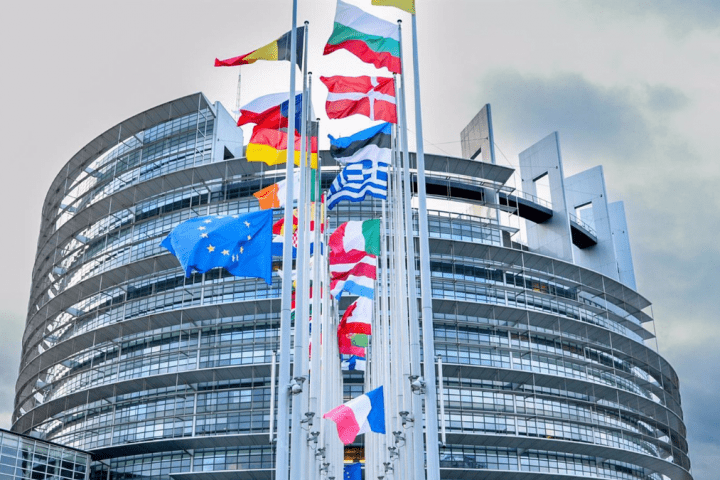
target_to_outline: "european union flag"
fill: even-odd
[[[262,210],[242,215],[222,216],[207,216],[192,218],[178,225],[160,244],[178,258],[188,277],[193,271],[204,273],[215,267],[223,267],[233,275],[243,277],[254,277],[264,279],[268,285],[272,285],[272,262],[271,251],[273,210]]]
[[[344,465],[344,471],[343,480],[361,480],[361,463],[350,464]]]

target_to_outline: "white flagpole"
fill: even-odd
[[[278,421],[276,447],[275,480],[289,480],[288,456],[289,452],[289,444],[288,440],[289,430],[288,420],[289,415],[288,406],[289,402],[290,362],[291,310],[292,269],[292,229],[294,157],[294,134],[288,136],[288,140],[292,135],[293,141],[288,141],[286,167],[286,203],[284,215],[283,264],[284,275],[282,281],[280,341],[280,357],[278,399]],[[290,91],[288,110],[288,122],[294,125],[295,111],[295,90],[297,55],[297,0],[293,0],[293,6],[291,26]]]
[[[321,416],[322,414],[318,400],[324,389],[322,384],[323,376],[320,371],[325,369],[325,365],[321,365],[321,357],[326,349],[320,343],[321,321],[320,299],[321,294],[320,277],[321,268],[325,268],[321,254],[321,227],[320,223],[321,215],[320,189],[321,171],[321,164],[318,151],[318,162],[316,172],[316,183],[311,187],[315,193],[315,201],[313,213],[314,226],[313,237],[314,246],[313,259],[312,301],[311,362],[309,392],[310,396],[309,403],[309,410],[314,413],[311,432],[317,441],[315,445],[316,450],[323,447],[322,439]],[[311,453],[308,479],[318,475],[318,457]]]
[[[439,480],[439,457],[436,385],[433,318],[428,224],[427,213],[425,171],[419,69],[417,37],[417,14],[412,16],[412,32],[416,133],[417,176],[420,256],[421,266],[421,302],[423,326],[423,346],[426,405],[425,418],[427,470],[427,480]]]
[[[307,168],[306,158],[307,114],[308,105],[307,96],[308,73],[307,68],[307,49],[304,48],[301,128],[300,165],[299,169],[300,181],[300,190],[298,198],[298,222],[297,235],[298,241],[296,262],[297,272],[293,375],[295,383],[300,385],[300,391],[292,396],[292,416],[290,474],[292,479],[302,478],[307,464],[307,445],[303,444],[305,435],[302,426],[303,417],[307,409],[307,386],[304,382],[308,380],[307,371],[308,358],[307,349],[308,330],[307,313],[307,281],[308,277],[306,273],[307,261],[308,238],[307,227],[307,213],[308,193],[306,176]],[[295,141],[295,116],[288,117],[288,143]],[[308,22],[305,22],[304,37],[304,45],[307,45]],[[295,101],[292,97],[291,104]],[[286,230],[291,225],[286,225]]]
[[[407,282],[409,318],[409,336],[410,344],[409,351],[410,371],[409,375],[420,376],[420,345],[419,324],[417,308],[414,232],[412,223],[411,186],[409,169],[410,164],[407,135],[407,122],[404,73],[401,77],[401,118],[402,124],[403,166],[405,217],[405,229],[407,269]],[[425,479],[425,464],[422,453],[424,452],[422,403],[419,398],[408,395],[407,402],[412,404],[413,429],[408,430],[408,451],[412,450],[413,458],[413,479]],[[402,71],[405,71],[403,55],[401,21],[397,21],[400,32],[400,54]],[[410,378],[405,377],[405,384]]]

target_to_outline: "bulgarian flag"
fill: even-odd
[[[356,56],[363,62],[372,64],[378,68],[386,67],[390,71],[394,73],[401,73],[399,38],[399,30],[398,25],[381,19],[367,13],[357,7],[338,0],[333,31],[325,47],[323,54],[327,55],[337,50],[344,49]]]
[[[239,56],[223,60],[215,59],[215,66],[237,66],[251,64],[259,60],[263,60],[276,61],[280,60],[291,61],[291,30],[274,41],[249,53]],[[300,69],[303,59],[303,51],[305,26],[297,27],[296,58],[296,63]]]
[[[338,435],[343,444],[347,445],[353,442],[357,435],[368,432],[373,432],[385,434],[384,403],[383,387],[381,386],[373,390],[353,399],[346,403],[337,407],[323,415],[323,418],[329,419],[335,422],[337,426]]]

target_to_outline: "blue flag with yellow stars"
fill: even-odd
[[[343,480],[361,480],[361,463],[355,463],[349,464],[344,465],[344,471]]]
[[[223,267],[234,276],[263,278],[268,285],[272,285],[272,262],[271,251],[273,210],[262,210],[242,215],[222,216],[207,216],[192,218],[176,226],[168,236],[162,241],[161,246],[177,257],[188,277],[195,271],[203,274],[214,267]]]

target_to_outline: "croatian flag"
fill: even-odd
[[[373,390],[353,399],[346,403],[337,407],[322,416],[323,418],[332,419],[336,424],[339,437],[343,444],[347,445],[353,442],[358,434],[369,432],[373,432],[385,434],[384,406],[383,387],[381,386]]]

